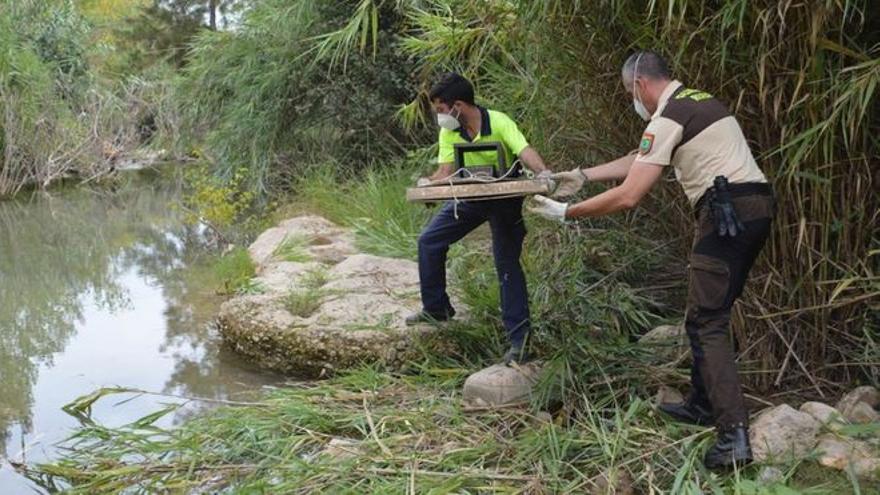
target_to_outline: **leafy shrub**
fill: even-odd
[[[302,174],[308,164],[327,163],[338,169],[360,169],[371,163],[379,163],[399,153],[406,137],[393,118],[398,104],[411,96],[414,90],[408,79],[408,61],[392,49],[392,34],[396,19],[391,15],[380,27],[383,33],[376,55],[361,53],[349,55],[344,66],[333,67],[316,57],[315,38],[342,23],[355,2],[320,2],[268,0],[256,5],[246,13],[240,28],[234,32],[202,32],[195,40],[181,83],[178,101],[186,111],[189,132],[194,143],[201,143],[215,167],[211,172],[225,180],[230,180],[238,170],[238,164],[248,164],[248,186],[260,192],[287,186]]]

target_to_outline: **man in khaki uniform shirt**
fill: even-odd
[[[684,404],[662,404],[659,409],[679,420],[696,424],[716,424],[719,437],[703,459],[708,468],[716,468],[748,463],[752,458],[748,437],[748,412],[745,406],[729,331],[731,307],[741,293],[751,267],[769,235],[774,209],[774,202],[770,186],[755,161],[739,125],[724,105],[706,92],[688,88],[671,78],[666,61],[655,52],[641,51],[632,55],[625,63],[622,72],[624,85],[632,95],[635,110],[648,124],[639,143],[638,152],[599,166],[555,174],[551,177],[560,183],[553,197],[572,195],[587,181],[624,180],[621,185],[572,206],[536,195],[533,211],[546,217],[563,221],[572,218],[600,216],[635,207],[658,180],[666,167],[671,166],[695,212],[695,237],[690,258],[686,327],[694,360],[691,372],[692,391]]]

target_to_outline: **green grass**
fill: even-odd
[[[255,275],[255,267],[245,247],[237,247],[216,260],[213,266],[213,272],[222,285],[221,292],[225,294],[232,294],[242,290],[247,291],[252,291],[257,290],[251,280]]]
[[[325,290],[324,286],[330,280],[328,272],[325,267],[321,266],[309,270],[303,274],[301,278],[297,281],[297,287],[288,292],[283,298],[283,302],[286,309],[292,314],[299,317],[306,318],[310,316],[319,309],[327,296],[332,295],[333,291]]]
[[[301,177],[295,188],[296,193],[292,209],[300,208],[314,211],[339,224],[353,229],[356,235],[357,246],[365,251],[386,256],[414,259],[417,251],[416,244],[418,234],[431,212],[423,206],[407,203],[404,196],[405,189],[414,183],[420,172],[424,172],[425,167],[418,157],[410,161],[397,163],[377,170],[370,170],[359,176],[352,176],[337,172],[330,166],[314,167]],[[426,159],[423,152],[418,154],[421,159]]]
[[[310,316],[319,309],[326,294],[324,291],[313,289],[299,289],[290,291],[287,295],[285,295],[283,300],[285,308],[292,314],[299,317],[306,318]]]
[[[298,281],[298,285],[309,290],[319,290],[330,281],[330,277],[327,268],[323,266],[321,266],[309,270],[303,274],[302,278]]]
[[[308,239],[303,236],[287,236],[276,248],[273,253],[274,257],[283,261],[292,262],[306,262],[311,261],[312,257],[307,251]]]
[[[566,408],[555,410],[548,423],[534,408],[491,410],[468,407],[459,401],[461,383],[472,369],[429,359],[415,374],[395,375],[368,366],[329,380],[293,386],[273,392],[260,401],[218,408],[171,431],[150,426],[166,410],[113,430],[93,423],[82,428],[68,444],[73,447],[65,460],[25,471],[42,486],[51,487],[63,481],[75,483],[71,494],[115,493],[131,486],[147,492],[187,492],[196,488],[237,493],[403,493],[414,485],[419,493],[562,493],[589,492],[599,473],[622,470],[632,478],[638,492],[689,494],[714,493],[780,495],[794,493],[823,494],[854,493],[853,484],[845,475],[819,468],[810,460],[782,466],[787,478],[771,486],[757,483],[758,465],[727,475],[710,473],[700,466],[699,457],[711,441],[711,430],[670,424],[655,414],[639,389],[628,390],[618,404],[599,394],[583,400],[576,415]],[[318,454],[335,436],[359,441],[357,457],[342,461]],[[86,415],[89,405],[114,391],[108,389],[68,407]],[[870,483],[861,483],[861,493],[872,493]],[[602,351],[610,359],[616,351],[611,348]]]

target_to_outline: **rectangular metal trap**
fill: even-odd
[[[433,184],[429,186],[408,188],[406,192],[406,199],[410,202],[432,202],[457,199],[470,201],[500,199],[511,197],[519,197],[537,194],[547,194],[551,191],[549,181],[542,179],[517,179],[486,183]]]

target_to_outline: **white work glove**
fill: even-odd
[[[558,186],[551,195],[554,198],[561,198],[570,196],[578,192],[583,186],[587,179],[585,174],[579,166],[569,171],[556,173],[551,175],[552,179],[558,182]]]
[[[536,179],[540,180],[544,180],[548,184],[549,190],[551,193],[557,188],[557,184],[552,178],[552,171],[545,169],[536,175]]]
[[[422,177],[417,180],[416,187],[425,187],[431,185],[432,182],[430,178]]]
[[[536,195],[532,197],[531,204],[527,209],[530,211],[550,220],[554,220],[565,223],[565,217],[568,206],[568,203],[557,202],[541,195]]]

